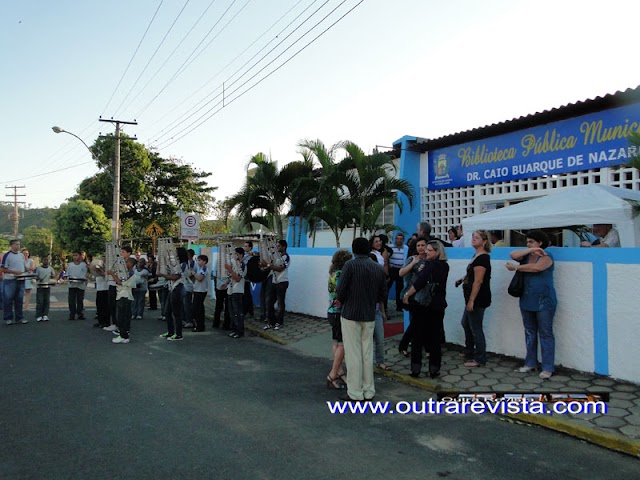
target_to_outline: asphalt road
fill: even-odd
[[[554,478],[573,479],[638,479],[639,461],[544,429],[507,422],[495,416],[331,415],[325,402],[337,399],[335,393],[326,389],[323,380],[329,365],[320,359],[307,357],[259,338],[230,339],[221,330],[185,334],[185,341],[171,343],[158,337],[165,327],[153,317],[133,322],[131,344],[114,346],[111,334],[91,327],[92,321],[68,321],[66,310],[53,310],[50,322],[0,327],[0,479],[341,479],[418,479],[429,478],[474,479]],[[385,378],[378,378],[378,401],[426,401],[431,394]]]

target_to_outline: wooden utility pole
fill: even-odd
[[[116,137],[116,143],[114,163],[114,182],[113,193],[112,216],[112,241],[119,244],[120,240],[120,158],[121,124],[133,125],[137,125],[137,121],[125,121],[110,119],[103,119],[100,117],[98,121],[114,123],[116,127],[115,135]]]
[[[26,202],[19,202],[17,197],[23,197],[27,195],[23,194],[18,194],[17,191],[19,189],[24,189],[26,186],[6,186],[5,188],[13,189],[14,190],[13,194],[6,194],[7,197],[13,197],[14,209],[13,214],[10,214],[10,217],[13,217],[13,238],[18,239],[19,219],[19,215],[18,204],[23,204]]]

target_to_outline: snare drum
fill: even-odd
[[[26,272],[15,276],[16,280],[23,281],[36,279],[37,275],[34,273],[28,272]]]

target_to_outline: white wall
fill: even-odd
[[[637,350],[640,343],[640,324],[638,312],[638,280],[640,276],[640,249],[599,249],[557,248],[552,250],[556,261],[554,278],[559,302],[554,322],[554,331],[556,339],[556,364],[589,372],[607,373],[614,377],[640,383],[640,370],[637,359]],[[497,248],[492,253],[492,274],[491,285],[493,296],[492,306],[487,309],[484,322],[488,351],[523,358],[525,353],[524,333],[517,300],[505,292],[513,274],[504,267],[510,248]],[[290,284],[287,296],[287,310],[324,318],[326,314],[328,268],[335,248],[289,249],[291,257]],[[448,306],[445,317],[445,328],[448,342],[464,344],[464,336],[460,321],[464,304],[461,288],[454,288],[455,279],[462,277],[473,252],[471,248],[449,249],[451,270],[447,290]],[[606,302],[608,356],[604,367],[596,365],[594,334],[594,321],[604,321],[594,317],[594,306],[599,302]],[[593,292],[593,262],[606,262],[608,291]]]
[[[610,264],[607,269],[608,293],[607,291],[608,344],[610,371],[611,376],[626,379],[634,379],[637,383],[640,378],[640,362],[638,352],[640,345],[640,316],[638,306],[639,295],[638,288],[638,281],[640,277],[640,265],[630,265]]]

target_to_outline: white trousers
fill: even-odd
[[[373,335],[375,322],[354,321],[341,317],[341,323],[345,356],[345,360],[347,368],[347,380],[348,396],[354,400],[367,400],[372,399],[375,395],[375,391],[373,367]]]

